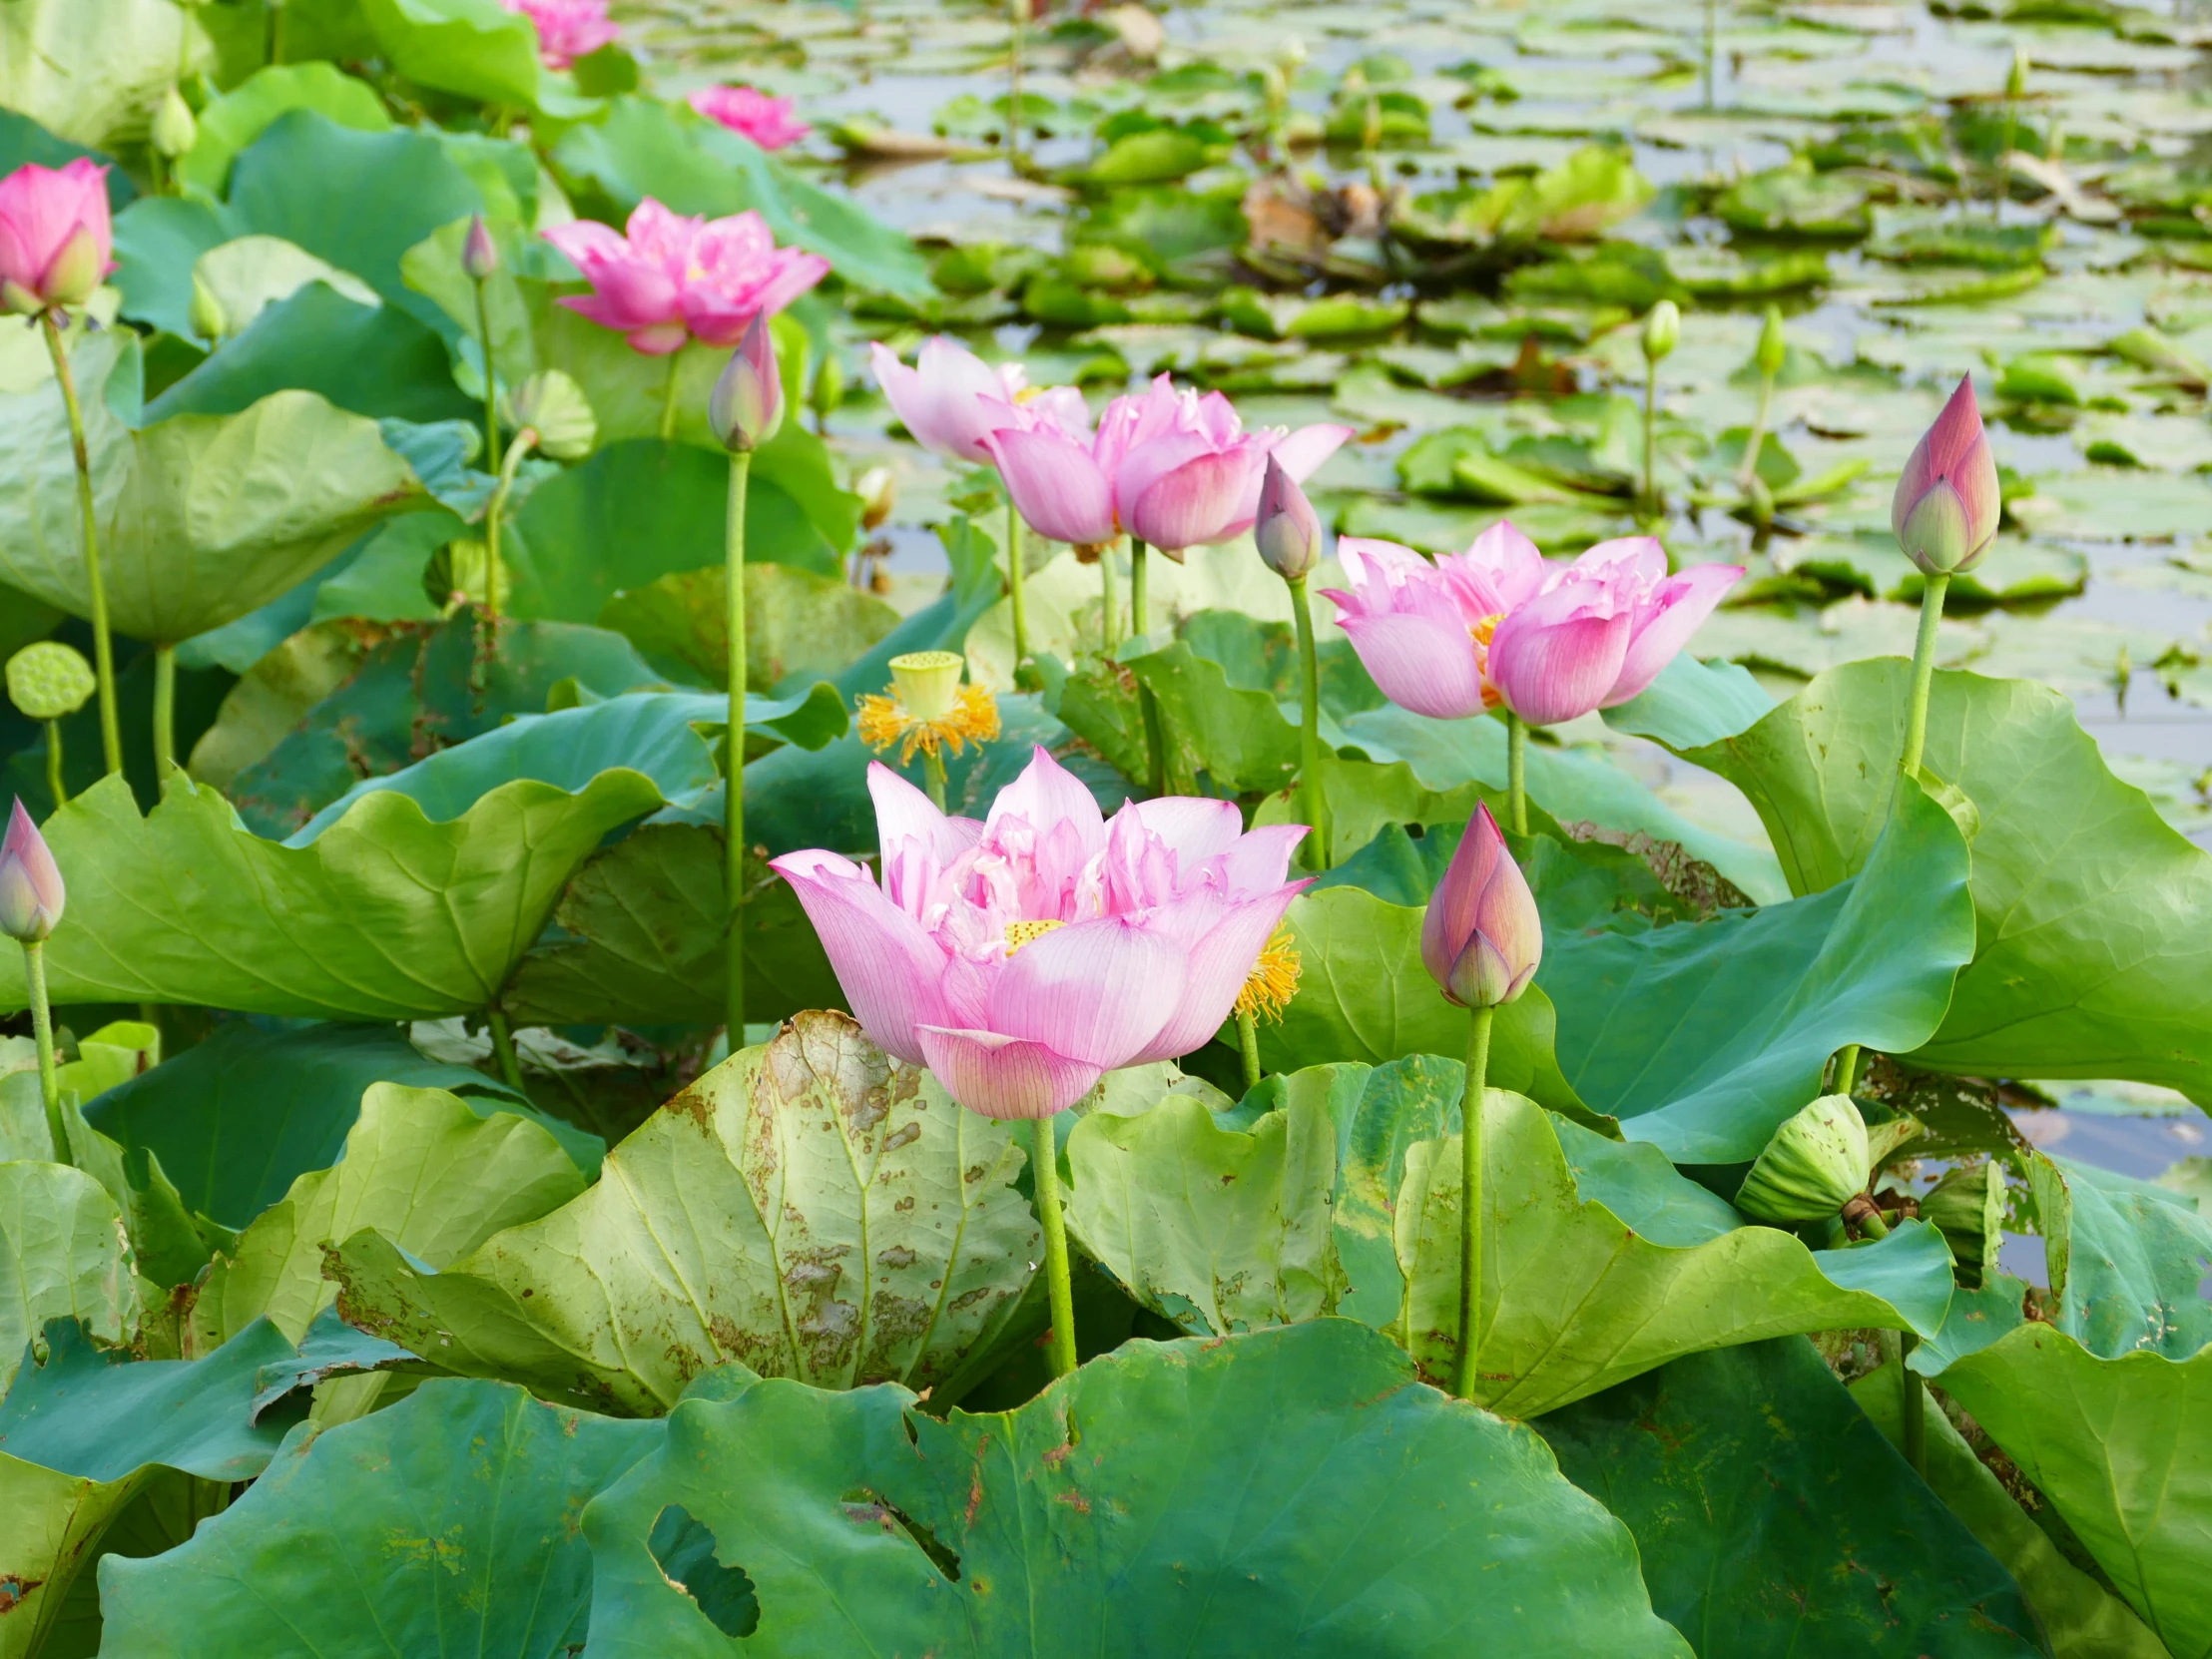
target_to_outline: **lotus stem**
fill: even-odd
[[[1918,775],[1924,750],[1938,627],[1949,580],[1948,574],[1930,574],[1926,579],[1914,664],[1914,675],[1900,770],[1908,778]]]
[[[165,782],[174,760],[175,733],[174,710],[176,669],[175,646],[159,645],[155,649],[152,718],[152,741],[157,794]]]
[[[1154,798],[1167,794],[1166,771],[1166,748],[1164,716],[1155,693],[1149,685],[1139,681],[1139,697],[1145,738],[1148,786]],[[1149,629],[1149,548],[1145,540],[1131,537],[1131,636],[1133,640],[1147,638]]]
[[[736,1053],[745,1043],[745,977],[741,909],[745,892],[744,755],[745,751],[745,701],[748,676],[745,595],[746,510],[751,450],[731,451],[726,532],[726,565],[728,656],[728,725],[725,794],[726,874],[728,910],[726,1017],[730,1051]]]
[[[47,746],[46,763],[48,784],[56,811],[67,804],[68,798],[64,777],[62,728],[59,720],[50,719],[45,722]]]
[[[1925,1390],[1920,1378],[1910,1368],[1909,1361],[1919,1344],[1918,1336],[1911,1332],[1901,1332],[1898,1343],[1901,1377],[1902,1438],[1905,1455],[1917,1474],[1926,1475],[1926,1445]]]
[[[678,369],[682,351],[681,347],[669,354],[669,365],[664,388],[664,396],[659,435],[662,440],[668,441],[674,438],[676,428],[677,412]]]
[[[42,1095],[56,1162],[67,1164],[71,1162],[60,1100],[60,1088],[50,1007],[43,960],[43,941],[23,942],[28,996],[32,1014]]]
[[[2011,172],[2010,156],[2017,138],[2017,99],[2008,80],[2002,141],[1997,158],[1990,210],[1992,226],[2001,226],[2003,208],[2009,196]]]
[[[1704,31],[1702,76],[1704,109],[1711,111],[1715,106],[1715,68],[1717,45],[1717,0],[1706,0],[1704,11]]]
[[[486,611],[494,620],[502,614],[501,571],[501,542],[505,506],[522,460],[539,439],[536,430],[526,425],[516,434],[503,458],[497,482],[486,515]]]
[[[1312,830],[1313,866],[1325,870],[1332,867],[1333,855],[1331,828],[1321,772],[1322,750],[1319,733],[1320,706],[1318,657],[1306,577],[1289,580],[1302,670],[1301,725],[1301,766],[1305,813]]]
[[[487,1025],[493,1051],[503,1080],[518,1093],[525,1093],[518,1057],[507,1018],[500,1007],[494,1004],[487,1009]]]
[[[104,761],[107,774],[119,774],[123,768],[113,648],[102,567],[99,554],[97,517],[84,422],[73,373],[56,312],[51,307],[39,315],[68,415],[76,470],[83,545],[90,596]]]
[[[1053,1377],[1070,1375],[1078,1365],[1068,1257],[1057,1166],[1057,1151],[1053,1117],[1032,1120],[1032,1158],[1037,1206],[1045,1240],[1051,1326],[1048,1356]]]
[[[1758,458],[1763,445],[1775,382],[1774,374],[1761,372],[1755,415],[1740,474],[1740,487],[1748,494],[1757,473]]]
[[[1527,818],[1525,780],[1526,724],[1508,709],[1507,716],[1508,754],[1508,799],[1509,827],[1514,834],[1523,835],[1527,833]]]
[[[1486,1006],[1471,1009],[1462,1108],[1461,1165],[1459,1320],[1460,1341],[1453,1391],[1462,1398],[1473,1399],[1479,1374],[1477,1366],[1482,1277],[1483,1143],[1483,1104],[1494,1007]]]
[[[927,794],[931,802],[941,814],[946,811],[947,789],[946,767],[941,752],[933,749],[924,751],[924,775]]]
[[[1010,46],[1009,69],[1009,98],[1006,145],[1010,174],[1017,177],[1021,174],[1023,77],[1029,0],[1009,0]]]
[[[1100,556],[1102,599],[1102,638],[1104,652],[1110,656],[1118,646],[1120,638],[1118,597],[1113,564],[1114,550],[1110,545]]]
[[[1026,624],[1024,593],[1024,525],[1018,508],[1009,492],[1007,507],[1007,538],[1010,600],[1013,640],[1015,682],[1018,690],[1020,669],[1027,657]]]
[[[493,363],[492,338],[488,317],[487,278],[474,278],[473,282],[478,338],[482,356],[485,454],[487,464],[499,454],[496,379]]]
[[[1259,1084],[1263,1075],[1258,1043],[1257,1016],[1253,1010],[1240,1008],[1236,1016],[1244,1080],[1247,1091]]]
[[[1854,1085],[1861,1056],[1861,1045],[1854,1043],[1841,1048],[1837,1053],[1835,1085],[1832,1092],[1849,1096]]]
[[[1646,512],[1657,515],[1661,510],[1655,482],[1655,447],[1657,360],[1648,358],[1644,392],[1642,470],[1642,494]]]
[[[283,63],[284,45],[284,0],[272,0],[269,9],[268,61],[272,67]]]

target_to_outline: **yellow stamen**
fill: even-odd
[[[995,702],[987,690],[971,684],[961,686],[949,713],[937,720],[917,720],[892,695],[864,694],[858,700],[857,726],[862,742],[878,752],[898,743],[900,764],[908,763],[917,751],[935,757],[941,744],[953,757],[961,753],[966,743],[982,744],[998,738],[1001,724]]]
[[[1009,958],[1024,945],[1052,931],[1067,925],[1064,921],[1056,919],[1033,919],[1015,921],[1008,924],[1006,931],[1006,954]]]
[[[1475,646],[1478,672],[1482,681],[1482,695],[1485,708],[1496,708],[1501,701],[1501,697],[1492,685],[1487,672],[1487,658],[1492,639],[1497,628],[1504,619],[1504,613],[1496,613],[1480,619],[1468,628]]]
[[[1283,1012],[1295,995],[1302,973],[1302,963],[1291,933],[1287,928],[1279,928],[1261,953],[1237,998],[1235,1011],[1280,1023]]]

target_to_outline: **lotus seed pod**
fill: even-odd
[[[1953,1259],[1969,1288],[1975,1288],[1997,1269],[2006,1192],[2002,1166],[1994,1159],[1949,1170],[1921,1201],[1921,1218],[1936,1227],[1950,1247]]]
[[[1767,309],[1756,351],[1756,361],[1760,372],[1768,378],[1778,374],[1786,359],[1787,345],[1780,308],[1771,304]]]
[[[8,695],[18,710],[28,718],[41,721],[59,720],[75,713],[87,703],[98,687],[94,670],[81,653],[59,641],[41,641],[23,648],[9,660],[5,672]]]
[[[1670,354],[1680,339],[1680,311],[1673,301],[1662,299],[1656,303],[1648,314],[1642,336],[1642,347],[1647,360],[1655,364]]]
[[[940,721],[950,714],[957,700],[964,660],[959,654],[935,649],[893,657],[888,663],[898,703],[910,718],[924,722]]]
[[[866,469],[854,480],[853,491],[861,500],[861,528],[866,531],[876,530],[887,520],[895,506],[897,495],[896,478],[888,467],[879,466]]]
[[[515,395],[513,406],[514,423],[537,431],[539,450],[553,460],[577,461],[590,453],[598,437],[594,412],[585,391],[571,376],[558,369],[547,369],[529,377]]]
[[[1739,1210],[1756,1220],[1774,1223],[1815,1222],[1837,1215],[1866,1185],[1870,1161],[1867,1129],[1854,1102],[1846,1095],[1822,1095],[1778,1128],[1744,1181],[1735,1202]]]
[[[154,149],[166,159],[174,160],[189,152],[197,141],[197,122],[193,112],[178,90],[173,86],[168,92],[151,125],[150,137]]]

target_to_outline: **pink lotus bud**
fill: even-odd
[[[81,157],[58,171],[27,163],[0,181],[0,288],[10,309],[27,312],[85,303],[112,268],[112,230],[104,167]]]
[[[4,840],[0,840],[0,931],[25,943],[37,943],[49,937],[61,920],[66,896],[63,880],[43,836],[18,798],[15,803]]]
[[[484,281],[497,272],[499,261],[496,247],[482,215],[473,216],[462,249],[461,262],[464,273],[473,281]]]
[[[1424,964],[1450,1000],[1470,1008],[1493,1007],[1517,999],[1533,977],[1542,956],[1542,926],[1532,894],[1486,805],[1469,824],[1446,872],[1430,897],[1423,922],[1421,948]]]
[[[710,404],[710,427],[732,452],[751,451],[772,437],[781,425],[784,412],[783,390],[776,354],[765,316],[755,315],[717,383]]]
[[[1272,454],[1266,460],[1254,533],[1260,554],[1270,569],[1288,582],[1303,580],[1318,565],[1323,534],[1319,518],[1300,485]]]
[[[1893,500],[1893,529],[1905,553],[1928,575],[1951,575],[1971,569],[1991,545],[1999,523],[2001,504],[1999,482],[1969,378],[1963,380],[1907,460]]]

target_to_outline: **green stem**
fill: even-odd
[[[1146,750],[1148,788],[1155,798],[1167,794],[1166,770],[1167,750],[1164,714],[1152,687],[1140,682],[1139,695]],[[1132,537],[1131,609],[1132,639],[1143,639],[1149,634],[1149,547],[1143,540]]]
[[[739,920],[745,889],[744,756],[745,752],[745,699],[748,674],[745,599],[745,525],[751,451],[731,453],[726,528],[726,565],[728,653],[728,725],[725,798],[726,871],[728,909],[726,1018],[731,1052],[737,1052],[745,1043],[745,984],[743,935]]]
[[[1263,1075],[1259,1051],[1256,1014],[1251,1009],[1239,1009],[1236,1015],[1245,1086],[1248,1091],[1259,1084]]]
[[[1482,1276],[1483,1144],[1483,1103],[1494,1009],[1487,1006],[1471,1009],[1462,1110],[1461,1160],[1459,1324],[1460,1340],[1453,1391],[1463,1398],[1473,1399],[1479,1374],[1477,1367]]]
[[[492,352],[492,338],[488,319],[487,280],[477,279],[473,281],[479,345],[482,353],[485,456],[487,465],[499,454],[496,382]]]
[[[1917,1334],[1904,1332],[1899,1334],[1903,1451],[1917,1473],[1926,1476],[1926,1445],[1925,1390],[1919,1376],[1910,1369],[1909,1360],[1919,1345]]]
[[[62,729],[58,719],[45,722],[47,742],[47,777],[54,807],[57,811],[69,801],[64,778]]]
[[[1887,1237],[1890,1231],[1889,1226],[1878,1211],[1871,1211],[1859,1221],[1860,1230],[1870,1239],[1879,1240]]]
[[[1923,756],[1938,626],[1949,579],[1947,573],[1927,576],[1915,653],[1913,679],[1900,771],[1909,778],[1918,774]]]
[[[2011,172],[2009,158],[2016,140],[2017,103],[2007,96],[2002,144],[1999,151],[1991,207],[1991,221],[1993,225],[2001,225],[2003,207],[2008,198]]]
[[[65,1164],[72,1163],[62,1111],[52,1020],[43,961],[43,941],[28,941],[23,944],[28,992],[33,1019],[42,1095],[53,1147],[53,1161]]]
[[[1043,1116],[1032,1121],[1032,1159],[1037,1207],[1045,1238],[1049,1304],[1051,1320],[1049,1359],[1053,1377],[1066,1377],[1078,1367],[1071,1286],[1059,1182],[1054,1120]]]
[[[152,719],[152,739],[157,793],[165,782],[174,759],[175,737],[174,711],[176,663],[174,646],[160,645],[155,649]]]
[[[1774,375],[1762,373],[1760,383],[1755,417],[1740,474],[1740,487],[1748,494],[1752,481],[1756,476],[1759,454],[1763,444],[1774,385]]]
[[[1703,89],[1703,107],[1709,111],[1713,109],[1715,97],[1715,58],[1717,42],[1717,0],[1706,0],[1704,16]]]
[[[1861,1056],[1861,1045],[1855,1043],[1847,1045],[1838,1052],[1834,1093],[1848,1095],[1852,1092]]]
[[[1018,176],[1021,170],[1023,78],[1028,0],[1009,0],[1010,42],[1007,148],[1010,173]]]
[[[1319,733],[1319,678],[1318,657],[1306,577],[1289,581],[1302,671],[1301,724],[1301,770],[1305,812],[1313,832],[1314,867],[1327,870],[1333,863],[1332,835],[1321,766],[1323,753]]]
[[[108,775],[122,772],[123,768],[114,659],[103,573],[99,553],[96,509],[82,409],[57,313],[48,308],[40,318],[67,411],[76,466],[82,540],[90,595],[104,760]]]
[[[1657,366],[1656,360],[1647,360],[1643,418],[1643,497],[1647,512],[1657,513],[1660,509],[1655,484],[1655,437]]]
[[[1525,781],[1526,723],[1508,710],[1507,715],[1508,743],[1508,827],[1514,834],[1527,834],[1527,815]]]
[[[669,354],[669,365],[664,387],[664,396],[659,435],[665,441],[673,439],[676,430],[677,414],[678,367],[682,352],[680,348]]]
[[[503,1080],[518,1093],[525,1092],[519,1061],[507,1018],[496,1004],[487,1009],[487,1025],[493,1050]]]
[[[1024,524],[1010,491],[1007,506],[1007,537],[1010,599],[1016,679],[1018,686],[1019,670],[1027,655],[1027,646],[1024,589]]]
[[[537,432],[526,425],[516,433],[502,461],[497,483],[486,514],[486,612],[493,618],[500,617],[502,602],[501,584],[502,576],[501,545],[505,505],[522,460],[537,441]]]
[[[1118,645],[1120,637],[1120,619],[1117,587],[1114,571],[1114,550],[1110,545],[1100,556],[1102,595],[1102,638],[1104,652],[1110,656]]]
[[[268,61],[272,67],[282,63],[284,47],[284,9],[283,0],[270,0],[269,13]]]
[[[1149,549],[1146,541],[1131,537],[1131,633],[1133,638],[1147,637],[1149,630]]]
[[[926,791],[931,802],[941,814],[946,811],[947,784],[946,768],[941,751],[925,751],[923,756]]]

